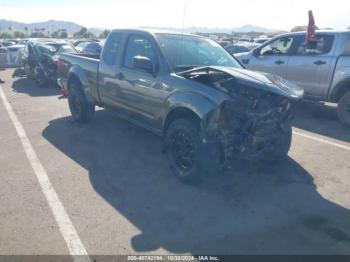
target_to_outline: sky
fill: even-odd
[[[307,24],[307,10],[313,10],[317,26],[321,28],[330,27],[337,29],[344,29],[350,25],[350,5],[347,0],[228,0],[109,0],[60,0],[56,1],[40,0],[0,0],[0,19],[13,20],[26,23],[46,21],[51,19],[75,22],[83,26],[98,28],[111,28],[152,27],[174,27],[179,28],[192,26],[214,28],[214,27],[229,28],[250,24],[273,29],[289,30],[294,26]]]

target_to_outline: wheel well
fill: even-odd
[[[67,84],[67,88],[70,89],[71,83],[74,82],[79,83],[81,86],[81,83],[78,77],[74,75],[73,75],[69,77]]]
[[[184,118],[190,118],[194,120],[198,126],[199,128],[200,121],[200,117],[195,113],[191,110],[187,108],[181,107],[180,108],[176,108],[170,111],[167,116],[165,121],[164,128],[164,132],[166,131],[169,126],[174,120]]]
[[[341,83],[337,86],[336,91],[334,97],[335,102],[339,102],[340,98],[348,91],[350,91],[350,79],[347,80]]]

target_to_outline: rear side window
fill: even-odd
[[[350,33],[347,33],[347,41],[345,45],[344,52],[343,54],[346,55],[350,55]]]
[[[122,34],[121,32],[112,32],[111,34],[110,32],[108,39],[105,44],[103,50],[104,50],[101,58],[104,63],[111,66],[116,65],[117,60],[118,50],[119,47],[121,42]]]
[[[311,42],[309,43],[305,46],[305,36],[300,36],[298,40],[298,45],[296,50],[296,54],[299,55],[305,56],[306,55],[321,55],[329,53],[331,51],[334,41],[334,35],[315,35]]]

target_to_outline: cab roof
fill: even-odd
[[[134,29],[130,28],[132,29],[115,29],[111,31],[114,32],[119,32],[138,33],[142,33],[157,34],[166,34],[179,35],[188,36],[201,37],[201,36],[193,34],[191,34],[183,32],[167,30],[157,29],[153,29],[149,28],[145,29]]]

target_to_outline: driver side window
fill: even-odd
[[[124,58],[124,62],[123,65],[128,68],[134,69],[133,58],[133,57],[137,56],[141,56],[149,58],[153,63],[155,65],[157,62],[157,56],[152,43],[148,38],[140,35],[131,35],[128,40]]]
[[[285,55],[289,54],[292,46],[293,40],[293,38],[291,37],[283,37],[285,38],[280,38],[263,47],[260,51],[260,55],[264,56],[279,55]]]

